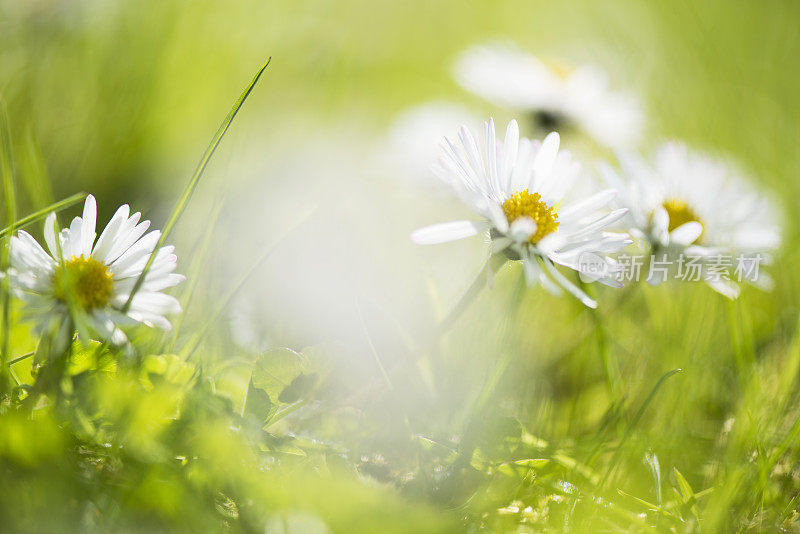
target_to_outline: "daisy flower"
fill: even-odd
[[[628,94],[609,91],[606,73],[594,66],[586,65],[575,67],[545,62],[512,46],[500,44],[488,44],[473,47],[465,51],[456,61],[454,71],[456,81],[465,89],[501,107],[530,113],[538,129],[548,131],[574,126],[602,145],[617,148],[633,145],[640,136],[644,120],[638,101]]]
[[[526,280],[532,285],[539,283],[554,294],[560,293],[562,287],[591,308],[597,304],[557,269],[556,264],[580,271],[583,258],[589,254],[601,264],[599,271],[595,264],[592,278],[612,286],[620,286],[614,275],[614,263],[606,254],[615,252],[630,243],[626,234],[604,232],[605,228],[623,217],[627,210],[623,208],[609,212],[603,209],[615,195],[614,190],[606,190],[581,199],[568,198],[575,189],[573,184],[581,169],[566,150],[559,152],[560,139],[558,133],[551,133],[541,142],[520,138],[517,121],[510,121],[503,143],[496,139],[494,122],[490,120],[484,126],[483,147],[479,146],[467,127],[461,127],[457,141],[445,138],[438,176],[452,188],[463,203],[481,217],[480,221],[457,221],[438,224],[420,229],[411,234],[412,241],[419,244],[433,244],[451,241],[489,231],[493,253],[504,253],[509,259],[522,261]]]
[[[770,253],[780,245],[780,233],[778,211],[772,202],[753,188],[731,164],[688,150],[684,144],[669,142],[658,147],[650,163],[633,154],[619,153],[621,176],[609,164],[601,164],[599,169],[607,184],[618,189],[617,203],[630,209],[627,221],[633,235],[643,240],[651,249],[655,259],[677,260],[681,255],[700,258],[706,267],[723,255],[733,258],[731,268],[735,267],[737,257],[756,257],[769,261]],[[737,298],[740,288],[731,280],[704,277],[711,287],[729,298]],[[759,271],[753,284],[768,290],[773,283],[766,273]],[[662,273],[647,280],[656,285],[666,276]]]
[[[125,305],[160,236],[159,230],[146,233],[150,221],[140,221],[141,213],[131,215],[128,204],[120,207],[96,240],[96,200],[90,194],[85,201],[82,217],[75,217],[69,226],[56,233],[56,215],[52,212],[46,220],[44,230],[47,251],[28,232],[20,231],[11,240],[9,273],[14,293],[24,304],[24,316],[35,322],[37,332],[52,331],[65,324],[87,325],[93,334],[116,343],[122,343],[126,339],[119,326],[141,323],[164,329],[172,327],[164,315],[179,313],[181,308],[177,300],[161,291],[182,282],[185,276],[174,273],[177,259],[170,245],[159,249],[142,285],[125,311]]]

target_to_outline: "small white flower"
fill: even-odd
[[[596,66],[585,65],[574,68],[549,64],[512,46],[501,44],[489,44],[471,47],[460,56],[455,65],[455,78],[462,87],[498,106],[531,113],[543,130],[558,130],[560,126],[573,125],[602,145],[617,148],[635,145],[640,136],[644,120],[638,101],[629,94],[609,91],[606,74]]]
[[[622,153],[618,155],[622,177],[609,164],[601,164],[599,169],[607,184],[618,189],[617,203],[630,209],[627,221],[633,235],[645,240],[657,260],[664,257],[674,261],[682,255],[700,257],[706,266],[711,259],[724,255],[728,257],[761,255],[765,261],[770,259],[770,253],[780,245],[779,211],[771,201],[753,188],[733,165],[687,149],[682,143],[670,142],[658,146],[651,163],[634,154]],[[739,295],[739,287],[732,280],[705,279],[712,288],[731,299]],[[759,271],[755,285],[767,289],[773,284],[767,273]],[[649,282],[656,283],[662,280],[655,278]]]
[[[82,217],[77,217],[56,236],[56,216],[51,212],[45,223],[44,234],[47,251],[27,232],[19,231],[11,240],[9,273],[15,295],[23,301],[25,317],[35,321],[37,331],[45,331],[77,313],[94,333],[117,344],[125,341],[125,336],[117,326],[140,323],[165,329],[171,326],[165,315],[179,313],[181,308],[177,300],[161,291],[182,282],[186,277],[174,273],[177,259],[171,246],[162,247],[157,253],[144,282],[135,295],[128,310],[122,311],[161,234],[157,229],[146,234],[150,221],[140,221],[141,213],[130,215],[129,205],[124,205],[119,208],[96,241],[96,200],[90,194],[85,201]]]
[[[566,151],[559,152],[559,134],[552,133],[542,142],[520,139],[516,121],[509,122],[504,143],[497,142],[494,124],[492,120],[485,123],[483,148],[479,146],[466,126],[460,129],[458,143],[445,138],[439,177],[452,187],[464,204],[482,217],[484,221],[455,221],[422,228],[412,233],[411,239],[418,244],[436,244],[469,237],[489,229],[494,253],[503,252],[510,258],[522,260],[527,281],[532,285],[538,283],[556,295],[562,286],[586,305],[594,308],[597,304],[559,271],[554,264],[580,271],[581,255],[591,254],[602,262],[606,273],[594,271],[592,278],[613,286],[619,286],[613,273],[614,263],[606,254],[615,252],[630,243],[626,234],[603,232],[605,228],[623,217],[628,210],[602,211],[615,195],[613,190],[603,191],[585,198],[565,201],[581,168]]]

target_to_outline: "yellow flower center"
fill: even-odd
[[[685,201],[675,198],[671,198],[664,201],[662,205],[669,217],[668,231],[671,232],[675,229],[688,222],[701,222],[699,218],[692,208]]]
[[[547,235],[556,231],[559,225],[558,219],[558,215],[554,207],[550,207],[542,200],[539,193],[530,193],[527,189],[517,192],[512,196],[503,202],[502,209],[510,225],[517,219],[521,217],[527,217],[533,220],[537,226],[536,232],[527,241],[533,244],[538,242]]]
[[[561,79],[564,80],[568,77],[575,71],[575,67],[570,63],[560,59],[552,57],[539,57],[540,61],[554,74]]]
[[[53,275],[54,292],[57,299],[63,302],[67,302],[67,293],[74,304],[87,311],[102,307],[108,303],[112,294],[113,284],[113,276],[105,264],[91,257],[81,257],[73,256],[64,262],[63,267],[58,267]]]

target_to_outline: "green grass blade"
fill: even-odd
[[[677,519],[674,515],[660,506],[637,497],[620,489],[616,489],[618,493],[623,496],[630,499],[639,505],[653,512],[656,512],[665,516],[671,519]]]
[[[621,439],[607,470],[600,484],[603,488],[617,465],[616,461],[623,448],[623,446],[632,433],[647,408],[665,381],[670,377],[678,373],[682,372],[682,369],[676,368],[665,373],[661,376],[649,393],[645,400],[637,411],[627,428],[625,433]]]
[[[0,171],[2,174],[6,213],[6,223],[11,226],[15,225],[16,217],[16,194],[14,180],[12,146],[11,135],[8,120],[7,110],[4,102],[0,101],[0,146]]]
[[[17,226],[16,217],[16,193],[13,163],[13,149],[8,117],[5,101],[0,100],[0,172],[2,176],[6,213],[6,221],[12,231]],[[0,281],[0,306],[2,310],[2,325],[0,325],[0,333],[2,340],[0,347],[0,393],[5,393],[11,384],[11,378],[9,370],[5,363],[10,355],[11,316],[10,280],[8,276],[4,276]],[[5,272],[8,267],[10,259],[10,243],[3,235],[0,253],[0,272]]]
[[[699,515],[696,505],[695,507],[696,500],[695,493],[691,486],[682,474],[677,470],[679,469],[673,467],[673,474],[678,484],[683,504],[689,507],[695,519],[699,525],[700,519]]]
[[[2,177],[6,211],[6,222],[13,231],[16,223],[16,199],[14,183],[12,149],[11,138],[5,101],[0,101],[0,173]],[[5,363],[9,355],[10,345],[10,292],[8,276],[4,276],[0,281],[0,307],[2,307],[2,325],[0,326],[2,338],[2,346],[0,346],[0,394],[4,394],[10,384],[10,376]],[[0,253],[0,272],[4,272],[9,264],[10,245],[4,241]]]
[[[123,313],[128,311],[135,295],[141,287],[158,251],[164,244],[178,220],[184,211],[210,160],[230,126],[236,116],[270,62],[270,57],[265,64],[259,69],[251,81],[239,97],[218,129],[204,153],[193,175],[171,213],[153,250],[143,270],[132,289],[129,297],[122,309]]]
[[[694,492],[691,486],[685,478],[677,469],[673,467],[673,474],[677,481],[679,488],[680,492],[684,502],[689,502],[694,496]]]
[[[4,237],[17,229],[23,228],[29,225],[45,218],[51,212],[57,212],[83,202],[88,193],[81,192],[54,203],[44,208],[26,216],[20,219],[11,225],[0,230],[0,237]]]

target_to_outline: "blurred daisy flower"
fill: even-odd
[[[731,270],[737,256],[759,257],[768,262],[772,251],[780,245],[779,210],[770,200],[752,187],[735,167],[727,163],[689,150],[681,143],[671,142],[658,146],[651,163],[629,152],[618,154],[621,175],[607,163],[600,164],[599,169],[607,184],[620,192],[615,202],[630,209],[627,221],[634,236],[643,240],[650,248],[655,259],[675,259],[682,255],[700,258],[705,264],[723,255],[733,258]],[[730,298],[737,298],[739,286],[731,280],[704,278],[713,289]],[[771,278],[761,270],[753,283],[765,290],[772,286]],[[658,283],[665,278],[663,274],[649,278],[650,283]]]
[[[37,332],[60,330],[70,336],[73,328],[89,327],[87,334],[119,344],[127,339],[118,327],[140,323],[164,329],[172,327],[164,315],[179,313],[181,308],[177,300],[161,291],[182,282],[185,276],[174,273],[177,259],[171,245],[159,249],[142,285],[125,311],[125,305],[160,236],[159,230],[146,233],[150,221],[140,221],[141,213],[130,214],[129,205],[120,206],[95,243],[96,199],[90,195],[85,200],[82,217],[75,217],[69,226],[56,233],[56,215],[52,212],[45,221],[44,233],[47,251],[28,232],[20,231],[11,240],[9,273],[14,293],[24,304],[24,316],[35,322]]]
[[[493,253],[504,253],[509,259],[522,261],[526,278],[530,285],[538,283],[554,294],[559,294],[562,287],[590,308],[597,304],[557,269],[555,263],[580,272],[583,255],[589,254],[601,264],[599,270],[596,264],[592,279],[617,287],[621,284],[615,279],[614,263],[606,254],[616,252],[630,243],[627,234],[604,232],[605,228],[622,218],[628,210],[624,208],[609,212],[603,208],[614,198],[615,191],[607,190],[579,199],[566,199],[581,168],[567,151],[559,151],[560,139],[558,133],[550,133],[542,142],[520,139],[517,122],[512,120],[507,127],[504,143],[497,142],[494,124],[492,120],[485,124],[482,149],[466,127],[461,127],[457,142],[445,138],[443,145],[444,152],[438,170],[439,177],[452,188],[463,203],[485,220],[479,221],[454,221],[426,227],[412,233],[411,240],[418,244],[436,244],[468,237],[489,230]]]
[[[634,145],[639,139],[644,121],[643,113],[637,100],[628,94],[610,91],[606,74],[597,67],[586,65],[575,67],[546,62],[509,45],[497,44],[472,46],[457,59],[454,70],[457,82],[467,90],[501,107],[530,113],[538,130],[545,131],[558,131],[571,126],[581,130],[599,144],[614,148],[622,148]]]
[[[432,170],[439,156],[438,143],[443,137],[463,124],[477,128],[482,122],[461,106],[443,101],[434,101],[412,107],[399,114],[389,129],[387,137],[387,163],[404,176],[424,184],[441,185]]]

